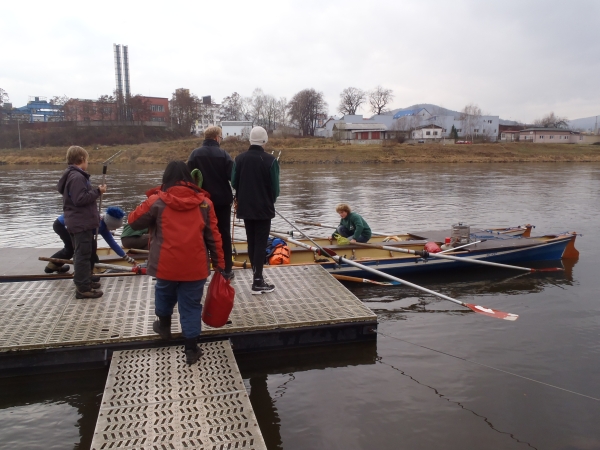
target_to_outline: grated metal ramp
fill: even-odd
[[[156,340],[158,336],[151,330],[154,319],[154,281],[149,276],[128,276],[102,279],[104,296],[98,299],[76,300],[73,280],[61,280],[0,283],[0,322],[11,323],[11,327],[0,327],[0,352],[41,348],[51,348]],[[202,336],[280,329],[290,329],[318,325],[376,321],[376,315],[321,266],[274,266],[265,270],[266,279],[277,286],[275,292],[259,295],[250,295],[252,271],[248,270],[237,270],[233,285],[236,290],[235,304],[230,319],[232,323],[216,329],[203,325]],[[179,319],[176,310],[173,319],[173,334],[180,333]]]
[[[91,448],[95,450],[120,448],[118,449],[247,449],[257,450],[266,448],[231,348],[227,340],[201,344],[204,354],[196,365],[188,366],[183,355],[183,347],[171,347],[114,352]]]

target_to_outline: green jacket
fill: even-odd
[[[369,226],[363,218],[358,214],[354,212],[350,212],[344,219],[341,219],[340,225],[342,225],[346,228],[353,233],[352,239],[358,239],[361,235],[368,239],[370,239],[372,234],[371,230]]]

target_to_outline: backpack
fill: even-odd
[[[285,241],[279,238],[269,238],[268,241],[266,251],[266,262],[271,265],[289,264],[291,252]]]

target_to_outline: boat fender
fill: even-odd
[[[427,242],[424,247],[424,251],[425,250],[430,253],[436,253],[441,252],[441,249],[437,243],[433,242]]]

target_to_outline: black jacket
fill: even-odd
[[[98,188],[93,188],[89,179],[90,175],[86,172],[73,165],[69,165],[61,177],[57,185],[57,189],[63,196],[63,206],[65,225],[70,233],[75,234],[83,231],[96,229],[99,225],[100,219],[96,201],[101,194]]]
[[[249,150],[237,156],[234,164],[232,176],[232,185],[236,192],[236,197],[238,202],[237,215],[240,219],[257,220],[267,220],[275,217],[274,203],[279,195],[279,164],[273,155],[266,153],[262,147],[257,145],[251,145]]]
[[[188,159],[187,164],[190,172],[194,169],[199,169],[203,177],[202,189],[206,190],[210,194],[210,198],[214,205],[231,205],[233,198],[230,182],[232,171],[233,161],[230,155],[225,151],[220,148],[218,142],[212,139],[205,139],[201,147],[192,151]]]

